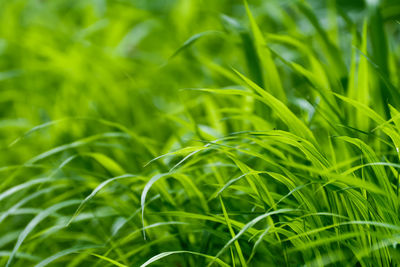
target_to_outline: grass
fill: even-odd
[[[400,52],[398,48],[400,5],[395,1],[318,1],[314,0],[228,1],[195,0],[191,1],[142,1],[114,0],[52,1],[0,0],[0,175],[0,266],[307,266],[395,266],[400,264],[399,174],[400,162],[400,119],[399,66]]]

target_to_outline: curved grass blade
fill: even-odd
[[[138,177],[135,175],[129,174],[125,174],[125,175],[114,177],[107,180],[103,182],[94,189],[90,195],[89,195],[82,201],[77,209],[69,221],[67,225],[68,227],[72,222],[79,214],[83,209],[88,202],[103,188],[108,184],[114,181],[121,179],[131,178]]]
[[[219,259],[215,259],[215,261],[212,256],[205,254],[196,252],[188,251],[171,251],[167,252],[164,252],[152,257],[152,258],[147,261],[140,266],[141,267],[145,267],[165,257],[176,254],[181,254],[185,253],[204,257],[211,260],[211,259],[221,266],[225,267],[229,267],[229,265]]]

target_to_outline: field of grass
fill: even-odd
[[[53,0],[0,0],[0,266],[177,266],[400,266],[400,2],[396,0],[267,0]]]

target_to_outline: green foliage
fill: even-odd
[[[400,7],[396,1],[238,0],[177,0],[173,1],[117,0],[48,1],[34,0],[0,0],[0,198],[0,266],[325,266],[396,266],[400,264],[400,196],[400,92],[400,51],[398,46]]]

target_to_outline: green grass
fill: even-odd
[[[400,174],[400,90],[399,69],[400,6],[397,1],[237,0],[177,0],[173,1],[117,0],[48,1],[0,0],[0,257],[0,266],[336,266],[396,266],[400,264]]]

